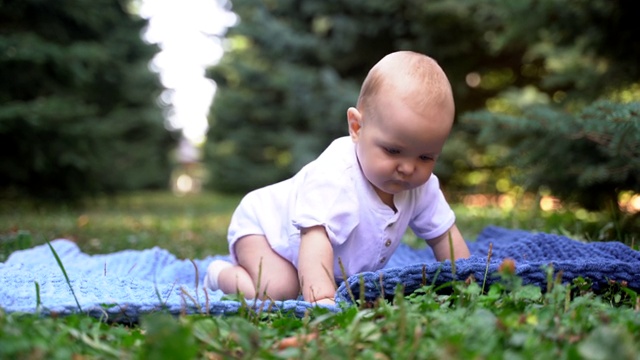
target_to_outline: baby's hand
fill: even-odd
[[[333,298],[323,298],[325,299],[321,299],[314,302],[315,305],[320,305],[335,306],[336,304],[335,299]]]

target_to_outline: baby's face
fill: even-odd
[[[360,165],[364,174],[383,201],[388,200],[395,194],[421,186],[429,179],[450,130],[454,114],[453,101],[438,105],[414,106],[395,96],[379,96],[372,107],[360,113],[362,125],[354,138]]]

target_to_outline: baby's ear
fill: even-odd
[[[351,137],[354,142],[357,142],[362,124],[362,116],[358,109],[354,107],[350,107],[347,111],[347,116],[349,131]]]

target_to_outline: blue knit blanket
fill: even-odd
[[[9,312],[41,313],[46,315],[82,312],[105,319],[120,321],[136,321],[141,314],[164,310],[173,313],[232,314],[247,306],[260,311],[281,311],[301,316],[313,305],[299,299],[283,301],[239,301],[220,292],[203,289],[201,284],[208,263],[217,258],[228,258],[225,254],[194,260],[179,259],[167,251],[158,247],[140,251],[128,250],[104,255],[90,255],[83,253],[72,241],[60,239],[51,242],[66,271],[68,283],[48,244],[12,253],[5,263],[0,263],[0,307]],[[472,275],[481,283],[487,272],[486,284],[496,281],[495,273],[504,258],[513,258],[516,263],[516,274],[520,276],[525,284],[533,284],[545,288],[547,284],[546,266],[552,265],[555,272],[561,271],[562,280],[567,283],[580,276],[593,282],[594,291],[607,287],[610,281],[626,281],[629,288],[640,290],[640,253],[619,242],[604,242],[584,243],[562,236],[493,227],[487,227],[470,246],[472,258],[456,261],[456,278],[463,281]],[[413,292],[425,283],[444,283],[453,280],[450,262],[436,263],[430,248],[414,249],[402,244],[385,268],[379,271],[354,275],[340,285],[336,295],[337,302],[350,301],[351,296],[372,300],[384,295],[392,295],[401,283],[406,293]],[[489,245],[492,244],[492,255],[486,273]]]

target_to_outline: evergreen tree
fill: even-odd
[[[344,81],[330,64],[322,64],[320,48],[326,46],[309,25],[312,15],[299,4],[292,2],[264,2],[257,0],[234,1],[234,10],[241,18],[241,24],[229,32],[230,47],[218,67],[211,70],[210,75],[218,84],[207,148],[213,187],[229,191],[245,191],[281,180],[295,172],[319,153],[331,139],[346,134],[346,108],[355,101],[357,90],[354,84]]]
[[[465,121],[476,126],[478,142],[482,144],[502,144],[508,150],[500,161],[500,166],[520,168],[518,183],[525,185],[528,190],[537,191],[541,188],[546,188],[564,200],[577,202],[589,209],[598,210],[617,206],[619,192],[627,191],[640,192],[640,102],[621,104],[608,101],[598,101],[586,107],[576,114],[544,106],[535,106],[528,108],[519,116],[492,113],[487,111],[470,113],[465,116]]]
[[[546,189],[568,203],[576,203],[591,210],[612,209],[617,212],[618,194],[622,191],[638,191],[639,172],[637,146],[640,141],[638,103],[640,99],[640,44],[637,40],[640,34],[633,15],[640,10],[640,4],[630,0],[582,2],[568,2],[547,0],[510,3],[493,15],[493,25],[486,28],[494,39],[494,51],[526,44],[528,49],[522,59],[522,70],[514,77],[534,75],[540,79],[533,87],[516,87],[503,89],[488,102],[488,110],[464,114],[462,124],[467,139],[472,138],[478,152],[485,155],[492,154],[497,168],[517,168],[516,181],[530,191]],[[462,171],[471,168],[459,161],[458,166],[450,166],[449,171]],[[515,26],[501,26],[516,18],[522,20]]]
[[[154,101],[161,89],[157,77],[146,67],[157,49],[142,42],[140,35],[146,23],[125,10],[126,4],[113,0],[71,0],[44,2],[33,0],[3,0],[0,16],[0,145],[3,160],[0,164],[0,187],[3,191],[66,200],[100,192],[166,186],[169,170],[168,151],[172,145],[171,135],[165,130],[162,114]]]

